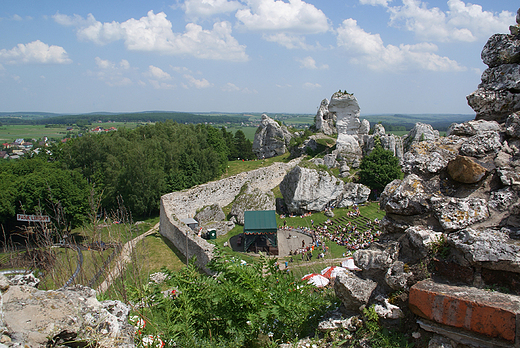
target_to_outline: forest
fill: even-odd
[[[192,124],[201,123],[214,123],[218,124],[233,123],[239,123],[248,121],[249,117],[238,115],[206,115],[178,112],[141,112],[139,113],[123,113],[119,114],[107,113],[98,113],[75,115],[56,115],[52,114],[34,115],[31,114],[27,115],[10,114],[0,113],[0,124],[7,124],[37,125],[58,124],[66,124],[70,125],[74,124],[81,125],[91,124],[99,121],[106,122],[110,121],[119,122],[163,122],[170,120],[179,123],[188,123]]]
[[[46,214],[55,217],[59,215],[68,222],[70,228],[81,225],[92,211],[94,202],[98,202],[103,209],[110,211],[122,204],[137,217],[158,214],[160,196],[166,193],[187,188],[219,178],[226,171],[228,160],[253,159],[252,144],[240,129],[234,133],[205,124],[180,124],[169,120],[147,125],[131,130],[124,129],[104,134],[90,134],[70,140],[65,143],[56,143],[30,158],[25,158],[15,161],[1,161],[0,166],[0,222],[4,223],[15,220],[17,213]]]

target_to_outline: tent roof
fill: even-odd
[[[266,211],[244,211],[244,234],[250,234],[273,233],[277,232],[277,227],[275,211],[273,210]]]
[[[186,225],[191,224],[198,224],[198,221],[192,218],[184,218],[186,219],[182,219],[181,222],[185,223]]]

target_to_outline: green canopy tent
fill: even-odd
[[[268,211],[244,211],[244,251],[248,251],[251,246],[255,247],[255,251],[265,251],[271,254],[278,255],[277,236],[277,226],[275,212],[273,209]]]

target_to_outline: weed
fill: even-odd
[[[439,238],[435,239],[431,242],[428,244],[430,255],[433,256],[439,257],[445,259],[449,255],[450,249],[448,242],[445,235],[443,233]]]

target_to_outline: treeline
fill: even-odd
[[[473,114],[384,114],[382,115],[365,115],[361,117],[368,120],[371,124],[380,123],[385,127],[385,130],[392,131],[408,131],[412,129],[417,122],[429,124],[435,129],[441,131],[446,131],[452,123],[462,123],[474,119],[475,115]]]
[[[99,121],[106,122],[110,121],[121,122],[163,122],[170,120],[179,123],[187,123],[191,124],[204,123],[224,124],[225,123],[239,123],[248,121],[248,117],[242,116],[212,115],[199,115],[190,113],[172,112],[145,112],[141,113],[104,114],[63,115],[51,117],[32,119],[28,119],[12,117],[0,117],[0,124],[7,124],[43,125],[48,124],[65,124],[69,125],[78,124],[90,124]]]
[[[5,221],[14,217],[17,212],[36,213],[39,209],[53,216],[53,204],[60,203],[67,218],[75,225],[81,224],[89,211],[89,196],[99,195],[102,208],[108,211],[118,207],[120,201],[136,216],[147,216],[158,212],[160,196],[166,193],[184,189],[219,178],[226,171],[228,160],[238,159],[253,159],[252,144],[239,129],[234,135],[223,127],[219,129],[205,124],[187,125],[168,121],[139,127],[133,130],[123,130],[102,134],[91,134],[70,140],[40,153],[34,158],[5,162],[0,165],[0,175],[2,179],[0,186],[0,220]]]

